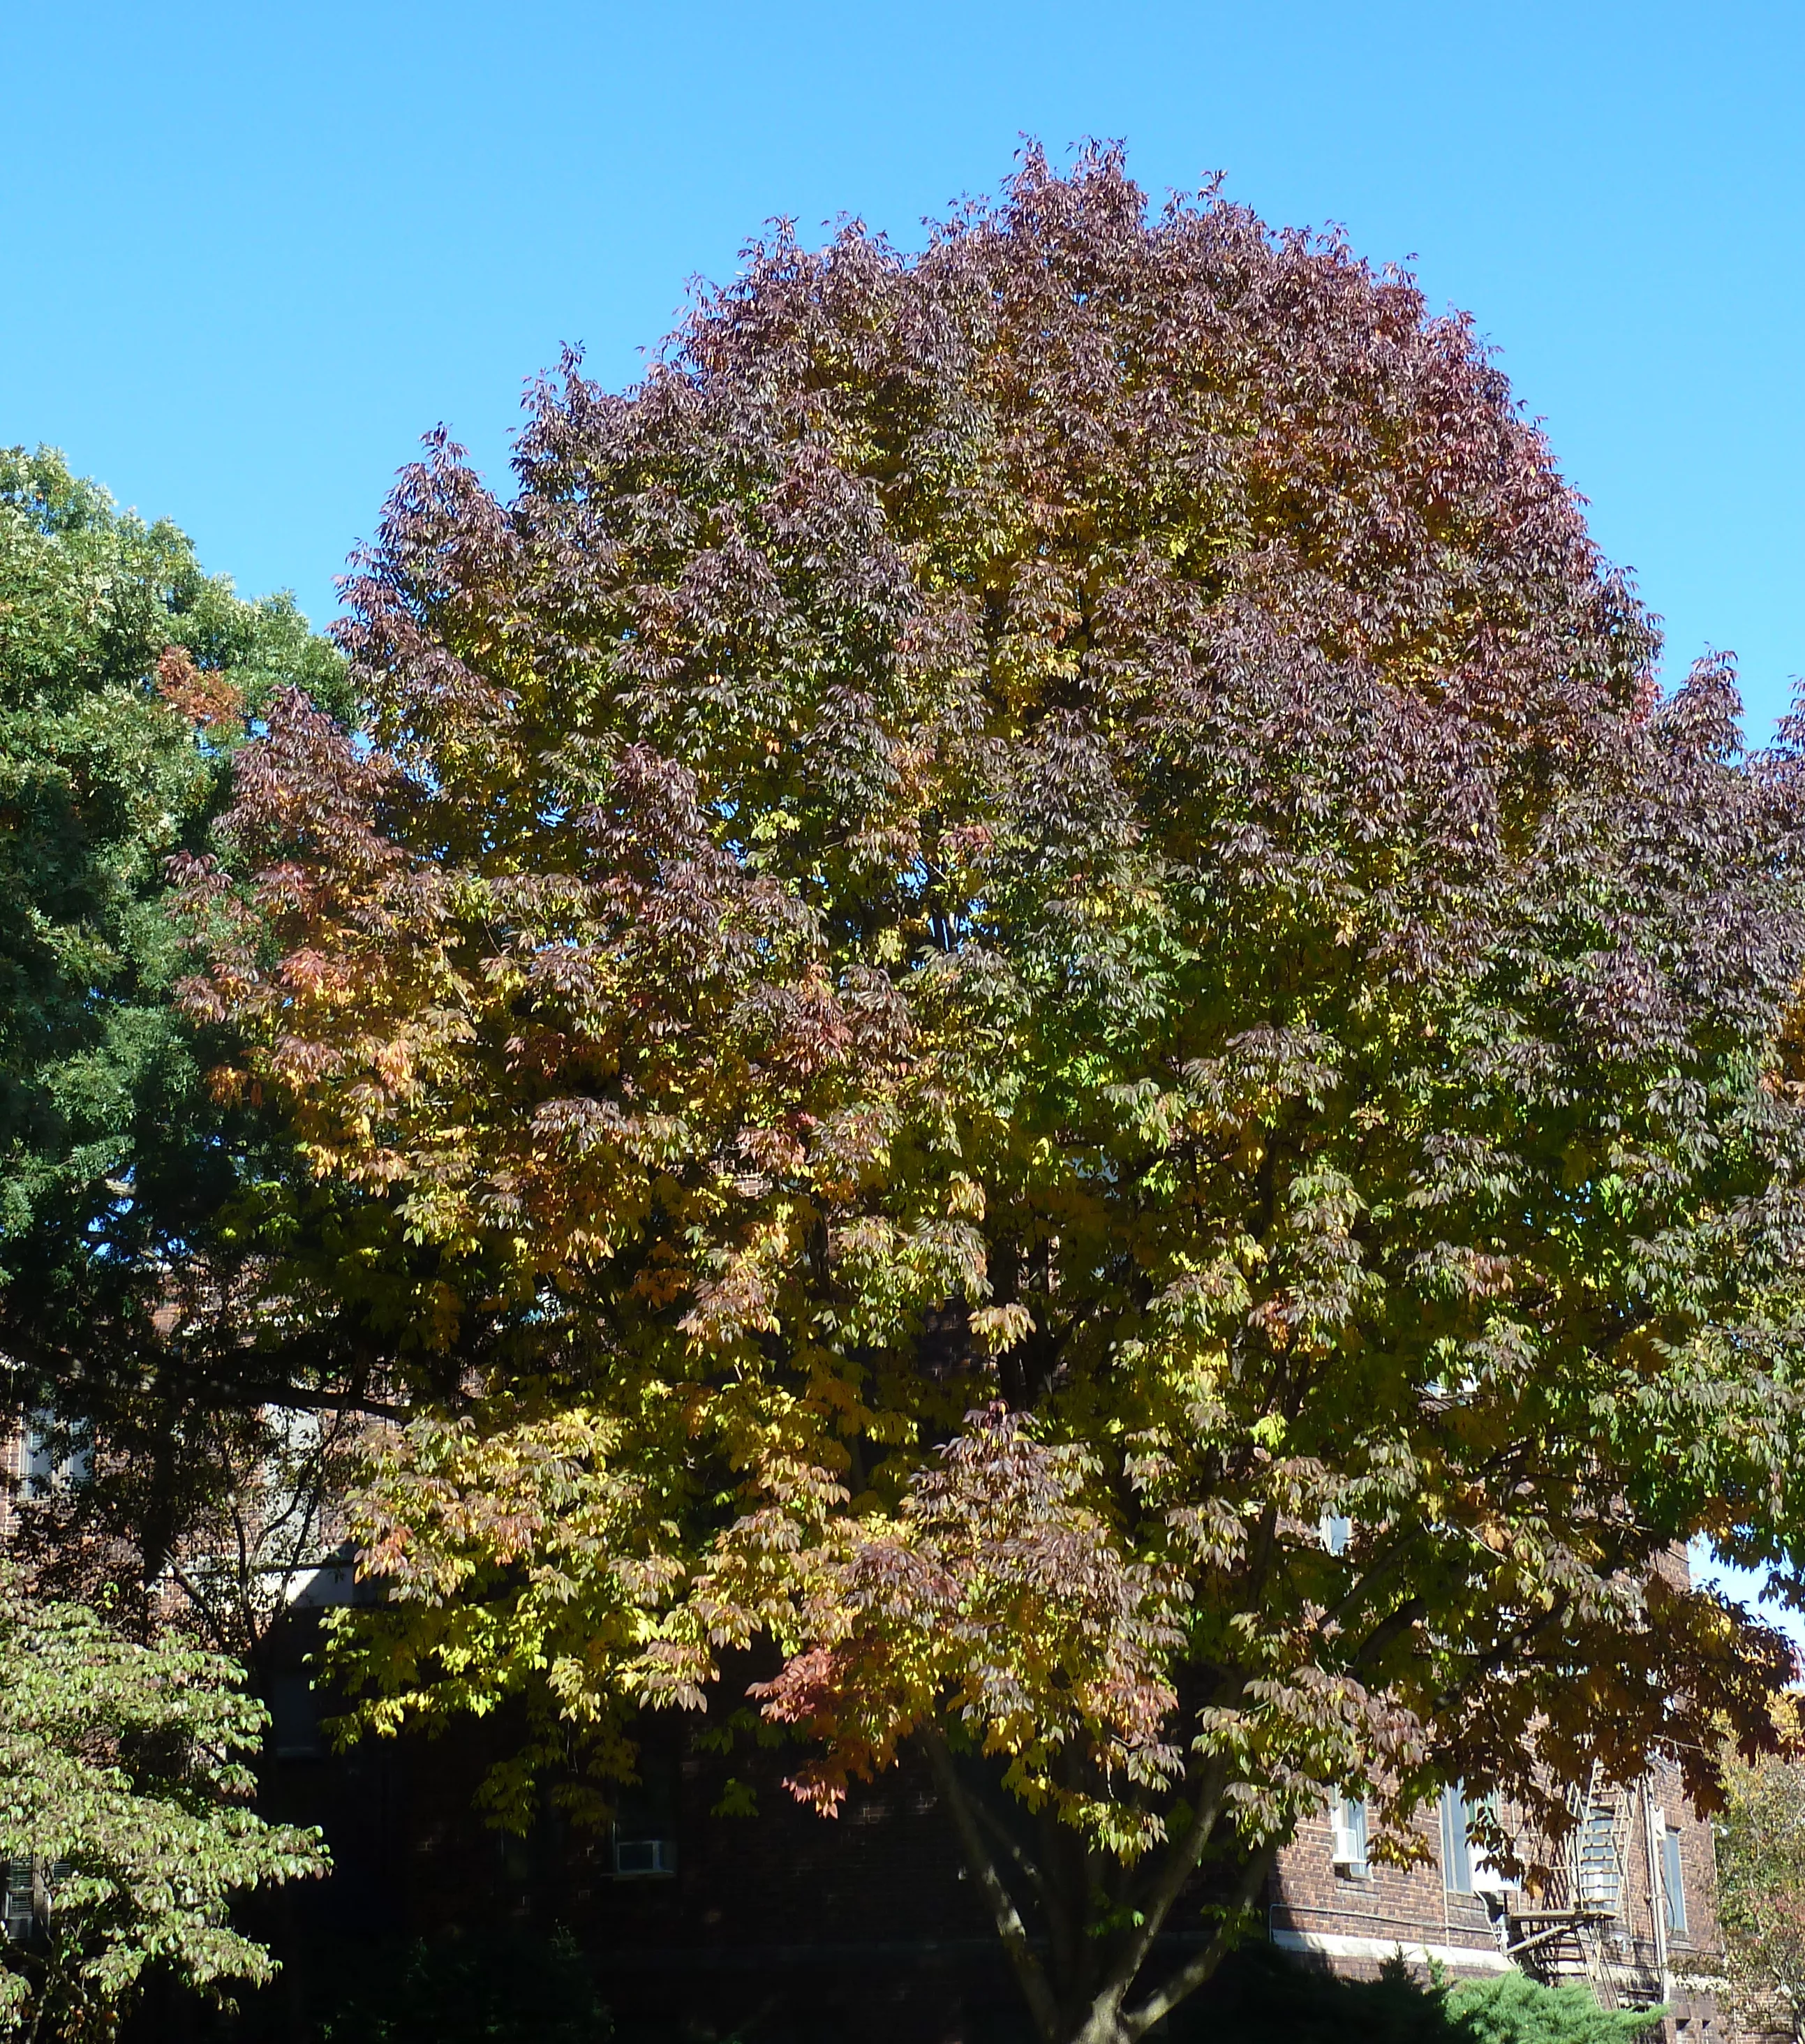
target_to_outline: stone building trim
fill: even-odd
[[[1435,1965],[1454,1972],[1509,1973],[1518,1969],[1501,1951],[1478,1946],[1413,1942],[1368,1935],[1314,1931],[1273,1925],[1269,1932],[1271,1943],[1279,1950],[1330,1959],[1369,1962],[1377,1965],[1400,1953],[1408,1964],[1425,1969]]]

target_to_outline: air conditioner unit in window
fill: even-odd
[[[1338,1794],[1331,1803],[1331,1860],[1336,1869],[1360,1878],[1368,1874],[1366,1810],[1364,1800],[1356,1800]]]
[[[613,1842],[613,1869],[616,1878],[638,1878],[674,1876],[676,1871],[675,1840],[663,1837],[627,1837],[616,1830]]]
[[[1476,1848],[1472,1863],[1471,1877],[1472,1892],[1477,1895],[1502,1896],[1511,1890],[1515,1884]]]
[[[680,1775],[673,1754],[642,1754],[639,1762],[640,1779],[620,1785],[613,1827],[612,1870],[616,1878],[651,1878],[674,1876],[677,1870],[677,1817],[680,1799]]]

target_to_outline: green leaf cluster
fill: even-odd
[[[201,845],[228,784],[231,753],[279,688],[299,687],[325,705],[344,703],[340,663],[286,597],[242,601],[226,578],[203,573],[187,538],[167,521],[148,524],[71,472],[55,451],[0,450],[0,886],[9,906],[0,936],[0,1317],[13,1359],[50,1349],[90,1313],[190,1232],[222,1189],[217,1116],[207,1108],[193,1040],[171,1006],[182,954],[166,907],[170,855]]]
[[[0,1573],[0,1858],[29,1873],[37,1900],[33,1934],[0,1947],[0,2026],[29,2038],[108,2038],[153,1966],[217,2000],[232,1981],[267,1981],[276,1969],[265,1948],[232,1927],[230,1904],[248,1888],[321,1874],[328,1862],[317,1833],[265,1823],[245,1805],[254,1785],[248,1761],[262,1744],[268,1719],[232,1662],[178,1644],[143,1645],[83,1605],[34,1603],[9,1564]]]

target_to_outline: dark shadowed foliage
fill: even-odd
[[[522,1931],[489,1931],[452,1938],[340,1948],[333,1954],[316,2029],[320,2044],[608,2044],[614,2032],[585,1962],[567,1937],[536,1938]]]

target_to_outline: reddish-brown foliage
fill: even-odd
[[[853,226],[815,253],[779,233],[625,395],[566,374],[536,391],[506,505],[440,439],[403,481],[350,594],[369,746],[294,704],[242,771],[223,866],[194,874],[218,937],[194,1007],[247,1033],[249,1070],[289,1101],[319,1173],[363,1201],[353,1277],[423,1401],[371,1472],[367,1531],[398,1601],[346,1643],[380,1722],[521,1694],[605,1737],[634,1701],[697,1701],[724,1645],[774,1639],[789,1658],[764,1704],[824,1742],[800,1786],[820,1800],[920,1739],[1048,2038],[1138,2036],[1214,1964],[1214,1950],[1135,2003],[1151,1940],[1200,1864],[1233,1896],[1327,1784],[1366,1785],[1392,1816],[1457,1776],[1561,1820],[1550,1781],[1598,1757],[1626,1777],[1669,1742],[1708,1796],[1716,1723],[1759,1743],[1778,1642],[1650,1567],[1700,1530],[1765,1558],[1792,1555],[1798,1109],[1777,1075],[1780,1020],[1803,955],[1793,757],[1742,758],[1725,665],[1656,701],[1653,632],[1465,321],[1431,317],[1413,283],[1207,194],[1150,214],[1113,154],[1058,175],[1031,155],[999,203],[960,213],[913,259]],[[987,1781],[1067,1821],[1039,1869],[1055,1963],[1043,1969],[974,1803]]]

